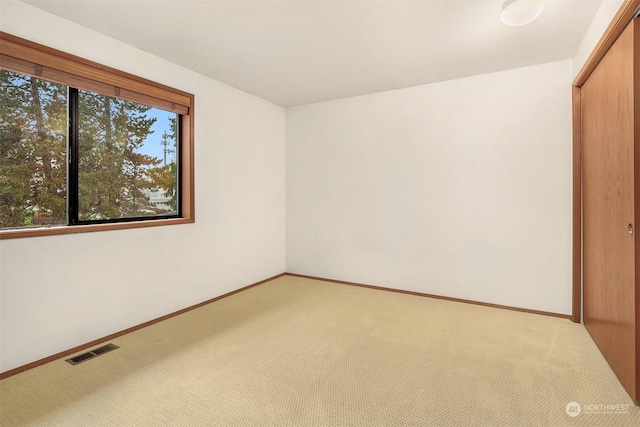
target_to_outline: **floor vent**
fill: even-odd
[[[99,356],[106,353],[119,348],[119,347],[113,344],[108,344],[101,347],[97,348],[85,353],[84,353],[65,360],[73,365],[76,365]]]

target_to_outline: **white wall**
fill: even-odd
[[[571,93],[572,61],[563,61],[388,92],[287,109],[287,271],[291,272],[566,314],[571,313]]]
[[[573,57],[573,77],[576,76],[582,67],[616,14],[625,0],[603,0],[603,1]]]
[[[285,112],[282,108],[22,3],[3,0],[0,4],[0,30],[22,37],[178,88],[195,94],[195,179],[196,224],[0,241],[0,370],[5,371],[166,314],[283,272],[285,268],[284,228],[285,184]]]

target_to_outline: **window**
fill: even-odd
[[[179,196],[177,158],[179,154],[176,127],[179,116],[156,108],[87,91],[70,88],[70,111],[75,111],[77,120],[71,122],[70,128],[78,127],[72,131],[71,147],[69,183],[70,191],[69,212],[71,224],[153,217],[173,217],[178,215],[177,203]]]
[[[192,95],[0,32],[0,238],[23,237],[193,222],[193,95]]]

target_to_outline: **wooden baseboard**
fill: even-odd
[[[285,275],[285,273],[280,274],[272,277],[232,291],[219,296],[174,312],[135,326],[72,348],[44,358],[13,369],[0,373],[0,380],[64,357],[71,355],[75,353],[104,342],[143,328],[203,306],[259,285],[275,279]]]
[[[283,273],[272,277],[235,290],[219,296],[194,305],[112,334],[72,348],[24,365],[5,372],[0,373],[0,380],[47,363],[73,354],[140,329],[211,303],[286,275],[288,276],[304,278],[372,289],[407,294],[416,296],[440,299],[451,301],[478,305],[495,308],[504,309],[568,319],[572,319],[570,315],[520,308],[449,297],[385,287],[357,283],[292,273]]]
[[[387,291],[431,298],[440,299],[456,302],[478,305],[489,307],[529,313],[567,319],[571,320],[571,315],[535,310],[496,304],[443,296],[418,292],[398,289],[371,285],[363,284],[352,282],[337,280],[292,273],[285,273],[285,275],[290,276],[304,278],[329,282],[372,289]]]

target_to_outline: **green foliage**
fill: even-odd
[[[169,199],[165,204],[169,207],[171,211],[177,211],[177,167],[175,161],[166,165],[153,168],[149,170],[149,177],[154,185],[154,189],[162,190]]]
[[[164,133],[165,165],[162,159],[145,153],[143,146],[153,132],[152,127],[157,119],[149,111],[151,107],[120,99],[79,90],[79,122],[78,195],[80,220],[96,220],[153,215],[177,211],[177,168],[175,160],[166,165],[166,152],[176,152],[176,120],[172,119],[169,125],[169,133]],[[67,206],[67,87],[15,73],[0,70],[0,228],[48,224],[66,224]],[[150,191],[162,191],[169,200],[162,208],[149,201]]]
[[[160,164],[160,159],[139,152],[147,137],[152,133],[151,128],[156,119],[147,117],[145,113],[151,108],[132,102],[80,90],[79,113],[79,215],[81,220],[102,219],[143,216],[151,211],[148,198],[143,190],[153,188],[154,184],[149,179],[147,169]]]
[[[15,73],[0,70],[0,227],[16,227],[39,221],[33,217],[46,218],[46,223],[64,223],[66,217],[66,87]]]

